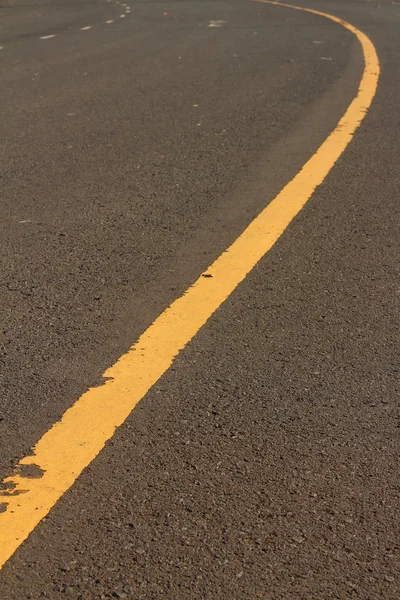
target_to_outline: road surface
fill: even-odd
[[[353,31],[323,16],[273,4],[237,0],[137,1],[2,0],[0,7],[1,139],[0,170],[0,479],[1,600],[130,598],[135,599],[398,599],[400,595],[399,351],[400,3],[383,0],[299,0],[300,5],[341,18],[368,36],[382,67],[375,97],[370,82],[363,89],[372,102],[357,118],[365,118],[324,174],[316,161],[308,169],[317,182],[304,207],[290,217],[280,233],[261,232],[276,238],[260,259],[251,259],[252,239],[228,262],[222,277],[229,279],[244,262],[249,275],[237,279],[192,334],[185,334],[221,281],[210,265],[232,245],[309,161],[332,132],[343,137],[342,117],[354,99],[365,72],[363,48]],[[191,304],[191,318],[173,311],[168,337],[161,334],[143,369],[118,366],[138,339],[177,298]],[[72,420],[67,435],[57,424],[70,407],[80,407],[94,399],[84,418]],[[170,351],[169,364],[140,395],[136,388]],[[41,462],[43,455],[70,470],[70,482]],[[132,404],[118,429],[116,413],[125,397]],[[206,290],[204,300],[192,303],[195,281]],[[112,401],[104,409],[96,402],[106,394]],[[75,466],[74,457],[83,455],[84,470]],[[278,204],[280,220],[286,205]]]

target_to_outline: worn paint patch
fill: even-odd
[[[33,464],[21,464],[17,465],[15,471],[20,477],[25,478],[31,478],[35,479],[40,478],[44,475],[44,470],[40,468],[37,464],[31,463]]]

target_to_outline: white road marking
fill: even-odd
[[[214,28],[221,27],[222,27],[225,22],[226,21],[220,20],[212,20],[211,22],[210,20],[208,27]]]
[[[86,27],[82,27],[81,30],[82,31],[89,30],[93,27],[91,26],[84,26]]]
[[[121,14],[120,17],[120,18],[124,18],[127,16],[125,14]]]
[[[50,39],[56,37],[56,34],[50,34],[52,35],[42,36],[39,38],[42,40]]]
[[[109,20],[104,23],[106,24],[110,24],[114,22],[114,20]]]

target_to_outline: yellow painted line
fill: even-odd
[[[300,7],[291,7],[323,16],[339,23],[356,35],[363,49],[365,66],[358,92],[335,129],[299,172],[234,242],[184,294],[172,303],[141,336],[135,345],[104,373],[106,380],[103,386],[89,389],[38,442],[34,448],[34,455],[23,457],[12,476],[5,478],[0,496],[0,536],[0,568],[4,564],[100,451],[136,405],[172,364],[173,360],[258,262],[274,244],[323,180],[348,145],[371,103],[376,90],[379,73],[379,62],[373,44],[364,34],[351,25],[333,16]]]

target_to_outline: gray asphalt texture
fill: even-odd
[[[49,598],[212,599],[287,599],[400,598],[399,347],[399,309],[400,3],[357,0],[298,2],[340,16],[363,30],[375,44],[383,68],[376,99],[350,146],[284,235],[186,348],[99,455],[0,572],[0,600]],[[131,13],[121,20],[122,8],[114,2],[7,1],[0,4],[0,141],[0,476],[4,476],[62,414],[138,337],[169,303],[182,293],[296,173],[335,126],[355,93],[363,68],[361,49],[353,35],[338,25],[314,15],[275,6],[241,1],[129,2]],[[209,28],[210,20],[226,21],[221,28]]]

